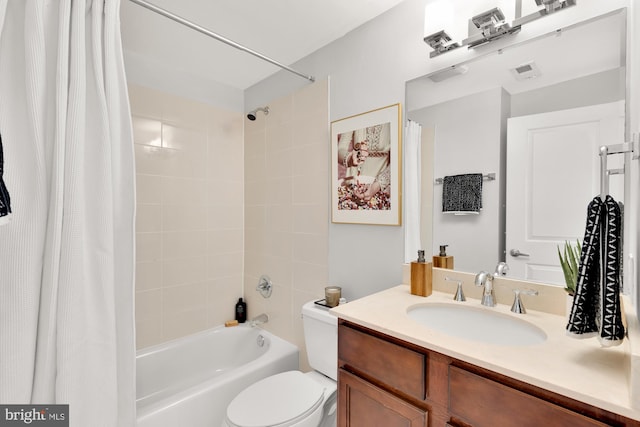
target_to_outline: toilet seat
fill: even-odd
[[[229,426],[240,427],[247,427],[270,426],[285,427],[295,424],[317,410],[324,400],[324,387],[316,381],[299,371],[288,371],[261,380],[253,384],[238,394],[229,405],[227,409],[226,421]]]

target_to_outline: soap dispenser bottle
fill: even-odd
[[[243,298],[239,298],[239,299],[235,306],[235,320],[236,320],[240,323],[245,323],[246,321],[247,311],[247,306],[245,302],[244,303]]]
[[[424,256],[424,250],[418,250],[418,259],[411,263],[411,279],[410,288],[411,294],[425,297],[432,294],[432,262],[427,263]]]
[[[433,257],[433,266],[438,268],[453,269],[454,267],[454,263],[453,256],[447,255],[446,250],[447,245],[440,245],[439,255]]]

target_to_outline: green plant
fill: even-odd
[[[566,283],[565,291],[572,296],[575,292],[577,281],[579,263],[581,252],[581,245],[578,239],[575,246],[566,240],[562,252],[558,245],[558,254]]]

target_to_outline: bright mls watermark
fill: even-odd
[[[45,427],[69,427],[69,405],[64,405],[59,404],[55,405],[0,405],[0,427],[30,426]]]

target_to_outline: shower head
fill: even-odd
[[[247,114],[247,118],[252,121],[255,121],[256,119],[256,114],[258,111],[262,111],[265,115],[268,115],[269,113],[269,107],[267,106],[263,107],[260,107],[255,109],[251,111]]]

